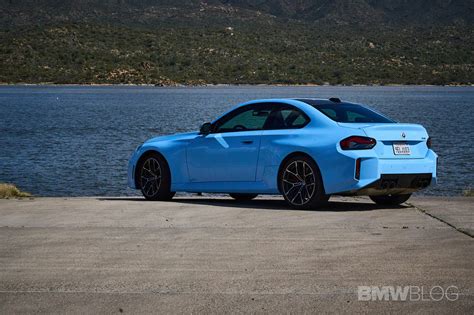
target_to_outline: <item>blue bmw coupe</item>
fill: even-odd
[[[139,189],[147,200],[170,200],[177,191],[189,192],[227,193],[236,200],[250,200],[261,194],[281,194],[291,207],[302,209],[316,208],[326,202],[330,195],[368,195],[376,203],[386,205],[397,205],[407,201],[411,194],[436,182],[437,155],[430,149],[431,142],[426,130],[420,125],[398,123],[363,105],[342,101],[338,98],[324,99],[271,99],[251,101],[240,105],[210,123],[203,124],[199,132],[195,132],[152,138],[137,148],[130,159],[128,170],[128,183],[131,188]]]

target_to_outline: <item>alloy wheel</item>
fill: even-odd
[[[285,168],[282,178],[282,184],[283,192],[287,200],[292,204],[298,206],[304,205],[310,201],[316,190],[316,180],[314,172],[310,165],[306,162],[301,160],[295,160]]]
[[[143,194],[147,197],[152,197],[156,195],[160,189],[162,176],[162,172],[160,164],[156,158],[150,156],[144,163],[141,169],[140,177],[141,183],[141,189]]]

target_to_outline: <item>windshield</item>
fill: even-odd
[[[347,103],[330,103],[322,104],[312,100],[300,100],[312,106],[333,120],[337,122],[346,123],[394,123],[396,122],[370,109],[363,106],[357,104]]]

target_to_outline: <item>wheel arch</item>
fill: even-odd
[[[277,186],[280,193],[282,193],[281,184],[279,179],[284,167],[285,163],[292,158],[296,157],[297,156],[304,156],[312,160],[315,164],[317,168],[321,182],[323,187],[323,191],[325,191],[324,185],[324,181],[322,177],[321,171],[317,162],[311,155],[305,152],[301,151],[295,151],[285,156],[281,162],[277,173]]]
[[[168,161],[166,159],[163,154],[153,148],[142,153],[140,157],[138,159],[135,165],[134,176],[135,186],[137,189],[141,189],[140,181],[138,180],[139,176],[139,165],[147,158],[153,155],[157,155],[162,158],[165,163],[165,165],[168,169],[170,177],[170,181],[171,179],[171,172]]]

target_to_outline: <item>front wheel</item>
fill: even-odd
[[[400,194],[396,195],[385,195],[373,196],[369,196],[371,200],[380,205],[393,205],[391,206],[399,205],[405,202],[410,198],[411,194]]]
[[[175,193],[170,191],[171,181],[171,177],[169,168],[165,160],[159,155],[154,153],[147,156],[141,161],[137,167],[141,192],[147,200],[157,200],[162,201],[171,200]]]
[[[298,209],[314,209],[319,207],[327,202],[329,198],[325,193],[320,173],[316,163],[310,158],[306,156],[296,156],[285,162],[279,174],[279,187],[282,194],[287,203],[293,208]]]
[[[259,194],[243,193],[230,193],[229,195],[234,199],[240,201],[249,201],[257,197],[258,195]]]

